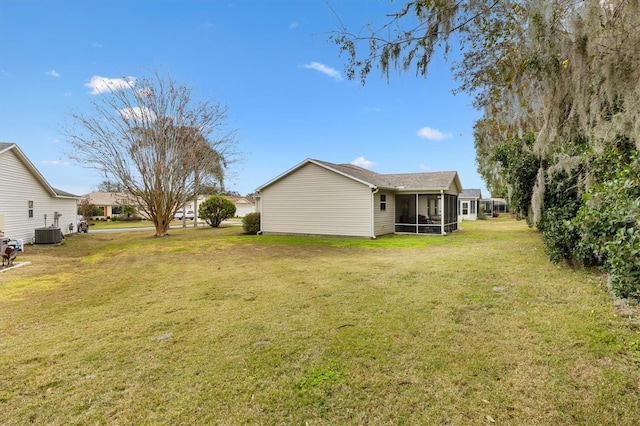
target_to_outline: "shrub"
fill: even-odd
[[[233,217],[236,211],[236,208],[234,203],[222,197],[214,195],[203,202],[198,209],[198,217],[204,219],[206,223],[212,227],[218,227],[223,220]]]
[[[549,172],[545,183],[544,202],[544,208],[537,226],[542,233],[545,250],[551,261],[557,263],[564,260],[573,263],[575,259],[575,251],[580,239],[578,231],[570,225],[570,221],[575,217],[581,205],[581,197],[577,190],[578,186],[578,170],[571,169],[567,172]]]
[[[250,213],[244,216],[243,221],[243,228],[245,233],[255,235],[260,231],[260,212],[253,212],[255,213]]]
[[[582,264],[588,264],[602,265],[604,270],[609,274],[609,279],[613,293],[620,297],[634,297],[640,299],[640,178],[636,172],[640,167],[640,155],[634,150],[626,157],[617,155],[616,160],[607,162],[603,181],[589,189],[585,195],[583,204],[571,225],[579,231],[580,239],[577,252]],[[611,155],[605,152],[605,156]]]

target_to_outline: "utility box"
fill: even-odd
[[[45,227],[41,228],[35,228],[35,244],[56,244],[61,242],[62,238],[62,234],[60,228],[50,227]]]

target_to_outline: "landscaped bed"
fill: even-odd
[[[242,235],[241,227],[172,229],[169,237],[157,239],[150,233],[86,234],[69,237],[63,246],[28,246],[20,258],[32,264],[0,274],[0,424],[446,424],[594,424],[635,425],[640,417],[640,334],[637,324],[614,308],[602,275],[548,263],[538,234],[519,221],[503,219],[462,223],[462,231],[446,236],[390,236],[374,240]]]

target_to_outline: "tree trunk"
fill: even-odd
[[[155,236],[158,237],[163,237],[168,235],[168,233],[170,222],[164,219],[158,218],[157,217],[154,221],[156,232]]]

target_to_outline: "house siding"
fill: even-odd
[[[251,204],[244,204],[236,203],[236,211],[235,216],[238,217],[243,217],[255,211],[255,207]]]
[[[68,224],[72,223],[75,231],[76,223],[77,203],[75,198],[55,198],[43,187],[40,181],[34,176],[13,151],[9,150],[0,155],[0,214],[4,215],[4,233],[7,238],[22,239],[26,243],[32,242],[35,234],[34,229],[45,226],[44,214],[47,214],[46,226],[52,226],[55,211],[62,215],[59,219],[59,226],[64,234],[69,233]],[[33,201],[33,217],[29,217],[28,201]]]
[[[262,233],[326,235],[370,237],[372,231],[371,227],[372,201],[371,190],[369,186],[309,162],[299,169],[266,187],[261,192],[261,207]]]
[[[479,200],[476,198],[459,198],[459,215],[461,220],[477,220],[477,214],[479,207]],[[469,204],[469,209],[467,215],[463,214],[463,203],[466,202]]]
[[[395,225],[395,194],[388,191],[380,191],[375,194],[374,207],[375,235],[377,236],[394,233]],[[381,195],[386,195],[386,210],[382,211],[380,206],[381,202]]]

